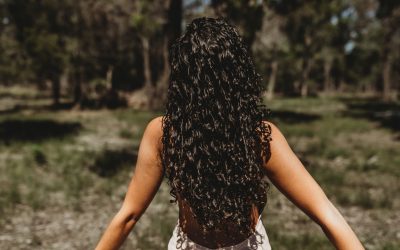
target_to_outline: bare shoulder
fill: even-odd
[[[163,116],[160,116],[153,118],[149,121],[145,130],[145,134],[154,140],[154,144],[155,142],[157,146],[159,149],[161,146],[162,128],[162,122]]]
[[[280,171],[284,165],[288,165],[287,163],[289,160],[291,163],[297,162],[297,158],[294,154],[285,137],[282,133],[278,126],[273,123],[269,121],[264,121],[270,130],[270,138],[271,136],[270,145],[270,157],[264,166],[268,172],[270,177]],[[290,166],[294,164],[289,164]]]
[[[286,143],[286,140],[280,129],[279,130],[278,126],[271,122],[272,121],[263,120],[263,122],[267,127],[269,131],[267,132],[269,133],[272,140],[271,141],[272,143],[277,144],[278,142],[282,142],[283,139]]]
[[[153,118],[149,121],[148,125],[150,129],[155,131],[156,132],[162,128],[162,120],[163,116],[158,116],[154,118]]]

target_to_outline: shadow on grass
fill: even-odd
[[[38,120],[16,120],[7,120],[0,122],[0,140],[7,144],[13,141],[23,141],[27,142],[31,141],[35,142],[54,138],[62,138],[68,135],[74,134],[79,131],[82,127],[80,123],[76,122],[59,122],[52,120],[48,119]]]
[[[0,93],[0,98],[10,98],[18,100],[34,100],[47,98],[51,98],[52,97],[46,94],[40,94],[40,93],[32,95],[26,94],[21,93],[19,94],[8,92],[2,92],[4,93]]]
[[[88,168],[93,172],[102,177],[111,177],[118,173],[122,169],[126,167],[132,167],[136,163],[137,157],[137,151],[131,148],[125,148],[123,149],[115,150],[107,149],[100,153],[100,154],[96,159],[94,163]]]
[[[347,108],[343,115],[359,118],[365,118],[374,121],[378,122],[382,127],[386,127],[396,132],[400,132],[400,103],[391,102],[387,103],[375,98],[361,99],[344,99],[340,99],[346,104]]]
[[[13,107],[8,109],[0,110],[0,115],[4,115],[13,114],[24,111],[28,110],[33,111],[51,111],[70,110],[74,105],[74,103],[70,102],[66,102],[64,103],[60,103],[56,105],[52,104],[38,105],[18,104],[13,106]]]
[[[16,104],[12,107],[5,109],[0,109],[0,115],[4,115],[13,114],[29,110],[30,111],[54,111],[69,110],[73,108],[93,110],[97,110],[103,108],[113,109],[122,108],[126,108],[127,104],[126,100],[120,97],[117,92],[111,91],[100,98],[87,98],[89,97],[82,98],[81,103],[77,104],[73,102],[64,102],[56,104]]]
[[[321,118],[320,115],[315,114],[311,114],[296,112],[284,110],[277,110],[271,112],[271,119],[272,121],[276,120],[281,121],[287,123],[303,123],[312,122]]]

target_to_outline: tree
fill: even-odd
[[[381,50],[382,69],[383,91],[383,98],[386,102],[397,98],[396,94],[392,88],[392,66],[395,60],[394,55],[395,55],[394,51],[399,50],[399,44],[400,29],[398,24],[400,23],[400,2],[393,0],[379,0],[379,7],[377,13],[377,17],[381,19],[383,32],[383,38]]]
[[[0,68],[0,84],[10,85],[16,82],[23,82],[32,77],[33,72],[30,69],[31,66],[29,58],[24,52],[21,48],[19,43],[15,38],[15,27],[10,20],[10,16],[8,12],[7,7],[5,3],[0,1]]]
[[[265,3],[262,1],[250,0],[252,1],[238,1],[232,0],[226,1],[216,0],[212,0],[211,5],[215,12],[216,16],[221,16],[226,18],[234,23],[239,29],[239,31],[243,37],[245,44],[249,47],[250,52],[256,36],[256,32],[260,30],[262,26],[262,22],[264,14],[264,9]]]
[[[348,34],[345,52],[345,57],[343,62],[341,62],[339,73],[342,79],[341,82],[346,81],[346,87],[341,84],[341,88],[345,87],[349,90],[364,93],[375,94],[377,90],[377,82],[380,82],[378,78],[379,75],[378,70],[381,64],[379,56],[381,43],[382,30],[375,16],[376,11],[378,6],[376,1],[372,0],[367,1],[357,0],[352,0],[347,8],[342,12],[339,20],[339,24],[344,21],[343,27],[347,31],[343,32]]]
[[[286,36],[282,29],[285,25],[285,18],[270,10],[266,9],[261,30],[257,32],[255,42],[253,46],[253,52],[256,65],[262,75],[269,75],[265,83],[267,87],[266,99],[271,100],[274,96],[278,74],[279,66],[288,52],[288,41]]]
[[[134,4],[130,1],[125,0],[113,1],[101,0],[99,1],[89,0],[79,2],[74,6],[73,15],[73,22],[70,35],[74,39],[71,43],[71,57],[70,66],[73,72],[74,86],[74,100],[77,105],[88,103],[93,106],[116,106],[120,102],[119,97],[119,90],[128,90],[132,88],[131,80],[140,77],[131,73],[132,69],[139,64],[135,58],[138,57],[139,51],[137,44],[139,40],[130,24],[130,20],[131,14],[134,8]]]
[[[304,97],[309,94],[310,83],[314,80],[310,74],[315,67],[318,60],[322,60],[324,65],[323,70],[324,81],[326,88],[331,88],[331,70],[335,57],[336,51],[343,51],[343,41],[334,43],[336,39],[334,30],[338,28],[336,24],[332,23],[332,18],[338,15],[343,9],[345,5],[340,1],[308,1],[306,2],[296,1],[276,0],[269,2],[268,7],[274,11],[285,19],[285,23],[283,30],[288,40],[290,57],[292,58],[292,67],[295,67],[297,74],[295,82],[293,83],[299,94]]]
[[[132,24],[140,38],[142,46],[143,63],[144,67],[144,91],[147,96],[148,102],[148,108],[153,109],[162,107],[166,100],[166,92],[168,84],[170,68],[169,70],[168,50],[170,43],[180,35],[182,18],[182,1],[178,0],[164,1],[155,0],[147,1],[143,1],[136,2],[136,10],[132,15]],[[153,71],[151,66],[155,64],[151,60],[150,46],[155,46],[154,51],[161,51],[156,57],[162,58],[161,71],[156,68]],[[155,72],[162,72],[158,74]]]
[[[38,81],[42,83],[47,80],[51,81],[53,101],[54,105],[58,105],[60,96],[60,79],[68,59],[68,55],[66,47],[66,36],[64,32],[66,28],[64,20],[68,17],[69,13],[62,7],[67,1],[58,1],[56,2],[47,0],[41,1],[27,0],[29,1],[15,0],[6,2],[7,7],[12,21],[15,26],[15,32],[16,38],[25,52],[29,55],[32,61],[32,68],[36,75]]]

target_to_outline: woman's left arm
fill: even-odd
[[[336,248],[342,250],[353,250],[364,249],[357,237],[351,228],[340,213],[330,201],[321,188],[308,172],[298,158],[291,149],[282,133],[274,124],[267,122],[271,127],[271,131],[272,141],[270,142],[271,150],[271,157],[268,162],[264,166],[270,179],[279,190],[284,194],[319,225]]]
[[[118,249],[122,244],[136,223],[152,201],[162,182],[163,173],[159,155],[161,144],[161,117],[157,117],[150,121],[146,127],[139,147],[138,156],[134,173],[131,180],[122,206],[110,223],[101,238],[95,250]]]

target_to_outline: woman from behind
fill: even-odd
[[[265,204],[268,184],[264,178],[262,153],[265,159],[269,157],[269,137],[270,129],[267,124],[262,122],[266,117],[267,111],[262,105],[260,77],[255,71],[253,64],[242,41],[236,30],[222,19],[201,18],[193,21],[187,28],[185,33],[171,48],[171,78],[163,130],[163,160],[165,173],[171,187],[171,194],[180,205],[179,223],[170,242],[170,248],[175,239],[185,242],[190,239],[210,248],[235,245],[249,238],[252,233]],[[188,240],[182,240],[183,236],[187,236]]]
[[[267,121],[268,111],[263,104],[261,79],[255,70],[253,63],[241,38],[235,28],[222,19],[198,18],[189,24],[184,35],[179,38],[170,48],[170,59],[171,71],[165,115],[154,119],[146,127],[140,147],[135,171],[122,207],[110,224],[99,243],[97,249],[114,249],[118,248],[144,212],[156,193],[163,177],[167,178],[173,202],[179,204],[179,218],[168,245],[168,249],[271,249],[268,238],[260,217],[266,203],[268,184],[266,176],[294,203],[320,225],[328,237],[338,249],[364,249],[352,230],[290,148],[280,130],[273,124]]]

